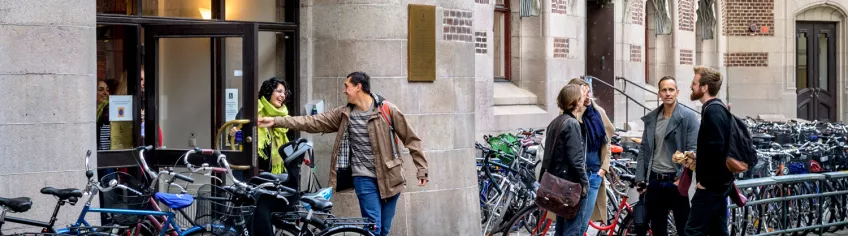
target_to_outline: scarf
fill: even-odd
[[[604,128],[604,124],[599,112],[595,107],[594,103],[587,108],[582,117],[583,122],[586,127],[586,133],[587,141],[586,139],[587,148],[586,152],[588,153],[600,150],[601,146],[606,142],[606,132]]]
[[[278,151],[279,147],[289,142],[289,141],[286,135],[288,128],[257,128],[258,132],[258,139],[259,155],[262,159],[267,161],[268,158],[264,148],[271,148],[270,155],[271,153],[271,174],[280,174],[285,172],[285,168],[283,164],[283,160]],[[259,99],[258,108],[258,113],[259,117],[264,117],[289,116],[287,108],[284,104],[281,108],[276,108],[263,97]],[[273,146],[271,141],[273,138]]]
[[[108,99],[107,101],[103,101],[99,103],[98,102],[96,113],[96,122],[99,123],[102,116],[102,113],[108,104]]]

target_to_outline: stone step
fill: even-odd
[[[494,104],[495,106],[518,105],[537,105],[537,96],[533,93],[527,90],[518,87],[511,83],[507,82],[497,82],[493,84]]]
[[[550,122],[552,118],[547,111],[536,105],[509,105],[505,106],[494,106],[493,110],[495,122],[494,126],[497,131],[514,131],[520,128],[532,128],[536,129],[541,128],[545,128]]]

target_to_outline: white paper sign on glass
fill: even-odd
[[[235,120],[239,109],[239,93],[238,89],[234,88],[227,88],[225,91],[225,109],[226,121],[230,121]]]
[[[129,95],[111,95],[109,98],[109,117],[110,121],[133,121],[133,109],[132,104],[133,96]]]

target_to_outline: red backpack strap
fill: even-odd
[[[392,150],[395,158],[399,158],[398,143],[398,139],[396,135],[393,127],[393,123],[391,117],[390,103],[384,100],[380,104],[379,108],[381,112],[381,116],[386,120],[389,125],[390,131],[390,136],[393,140],[392,145]]]

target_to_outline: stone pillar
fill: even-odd
[[[29,211],[15,216],[42,219],[51,214],[55,204],[54,197],[40,194],[40,189],[48,186],[60,188],[82,187],[85,183],[84,172],[84,156],[87,150],[95,151],[96,38],[95,21],[96,1],[30,1],[0,0],[0,7],[0,67],[0,98],[6,105],[0,108],[0,148],[0,197],[30,197],[35,204]],[[65,206],[60,213],[58,225],[70,224],[80,211],[82,203],[75,206]],[[3,229],[5,233],[34,229],[8,223]],[[96,153],[91,159],[96,162]]]
[[[476,2],[455,0],[447,1],[396,1],[390,0],[368,1],[347,1],[313,0],[308,14],[312,40],[307,46],[312,52],[311,72],[311,87],[313,99],[324,99],[329,108],[344,105],[345,99],[342,93],[344,77],[352,71],[363,71],[372,76],[371,87],[372,91],[385,97],[399,107],[423,141],[423,148],[428,159],[431,182],[425,187],[417,187],[416,170],[408,154],[403,154],[407,187],[400,197],[391,235],[474,235],[480,232],[480,220],[473,146],[475,133],[475,51],[473,19]],[[436,5],[436,29],[437,77],[434,82],[407,82],[408,4]],[[333,200],[337,204],[334,212],[339,216],[360,217],[358,201],[353,191],[336,194]],[[318,166],[328,167],[329,154],[334,135],[316,135]],[[443,33],[446,26],[452,34]],[[318,178],[326,184],[325,175]],[[470,24],[458,24],[463,21]]]
[[[614,2],[615,12],[615,36],[615,76],[620,76],[637,84],[644,84],[645,78],[645,66],[643,58],[645,49],[644,0],[637,0],[623,1],[619,0]],[[620,89],[626,89],[626,93],[634,100],[631,100],[616,91],[615,96],[615,117],[610,117],[615,123],[616,127],[625,127],[623,123],[639,120],[647,110],[637,104],[636,102],[641,103],[652,109],[655,104],[645,104],[647,94],[641,89],[629,84],[625,86],[624,82],[616,81],[615,86]]]
[[[548,112],[548,117],[541,120],[547,123],[559,114],[560,110],[557,105],[556,98],[563,87],[573,78],[578,78],[586,74],[586,1],[574,0],[559,0],[547,2],[543,1],[542,7],[543,23],[539,26],[543,28],[545,51],[536,53],[544,56],[546,60],[543,68],[546,72],[547,87],[545,108]]]
[[[652,0],[646,0],[646,27],[648,27],[647,51],[646,58],[648,66],[648,76],[647,85],[655,86],[662,77],[670,75],[675,77],[675,67],[679,55],[674,47],[675,41],[674,35],[676,32],[677,25],[675,20],[677,12],[675,0],[658,1]],[[670,24],[671,29],[669,34],[657,34],[663,30],[657,28],[658,22],[662,22],[657,14],[657,8],[662,8],[667,7],[668,16],[671,21],[664,24]],[[669,6],[661,6],[656,3],[664,3]]]
[[[676,1],[669,1],[673,22],[673,40],[672,49],[673,57],[674,73],[670,74],[676,78],[679,91],[678,101],[683,104],[693,107],[696,102],[691,101],[689,98],[691,90],[686,88],[690,85],[694,75],[693,68],[695,64],[696,41],[695,24],[696,20],[695,13],[695,8],[697,5],[697,0],[678,0]]]
[[[474,138],[482,142],[483,135],[495,130],[493,81],[494,75],[495,42],[494,25],[494,8],[495,0],[475,0],[473,29],[474,27],[475,61],[475,66],[476,70],[475,75],[476,80],[475,85],[475,118],[474,118],[476,130]]]

